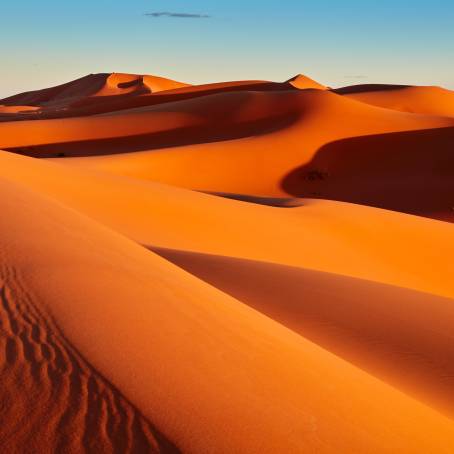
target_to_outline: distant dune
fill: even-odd
[[[398,111],[432,115],[454,117],[454,92],[440,87],[424,87],[381,85],[358,85],[334,90],[334,92],[365,103]]]
[[[309,88],[317,89],[321,89],[323,90],[328,88],[307,76],[306,76],[302,74],[298,74],[292,78],[287,81],[287,83],[288,83],[296,88],[301,89],[311,89]]]
[[[0,447],[6,453],[190,453],[451,454],[454,443],[454,285],[452,261],[454,254],[454,93],[443,88],[388,85],[361,85],[332,89],[300,74],[284,82],[254,80],[192,85],[156,76],[119,73],[90,75],[62,85],[0,99],[0,313],[1,333]]]

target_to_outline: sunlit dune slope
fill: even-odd
[[[153,106],[166,103],[195,98],[212,94],[247,91],[251,90],[260,91],[286,91],[293,88],[290,84],[259,81],[243,81],[207,84],[150,92],[143,82],[137,79],[137,76],[124,74],[125,80],[132,79],[119,87],[99,84],[90,88],[88,95],[68,97],[55,102],[43,103],[36,112],[26,114],[18,111],[15,116],[0,117],[0,121],[36,120],[66,118],[94,115],[135,108]],[[16,107],[15,102],[20,101],[24,95],[17,95],[11,100],[7,98],[0,101],[6,103],[11,110]],[[163,84],[151,75],[147,82],[150,87]],[[36,95],[41,99],[41,91]],[[115,75],[117,79],[121,76]]]
[[[108,76],[103,87],[94,96],[106,96],[132,94],[143,94],[152,93],[190,86],[187,84],[156,76],[148,75],[141,75],[118,73],[113,73]]]
[[[134,111],[81,119],[0,124],[3,147],[29,154],[44,156],[61,153],[67,156],[138,151],[110,156],[99,156],[64,161],[69,164],[206,191],[282,197],[288,196],[325,198],[363,204],[447,220],[453,220],[454,163],[450,144],[454,139],[454,119],[399,112],[368,105],[321,89],[283,92],[226,93]],[[127,141],[120,137],[129,134]],[[29,148],[45,142],[49,144]]]
[[[22,106],[16,105],[12,106],[4,105],[0,105],[0,115],[3,114],[14,114],[22,112],[27,112],[34,111],[38,109],[38,107],[34,106]]]
[[[284,82],[251,80],[192,85],[156,76],[121,73],[92,74],[69,83],[0,99],[0,351],[4,352],[0,367],[0,450],[13,454],[33,452],[92,453],[184,453],[451,454],[454,443],[454,285],[452,260],[454,256],[454,92],[436,87],[361,85],[332,89],[300,74]]]
[[[281,94],[277,93],[243,92],[232,93],[220,93],[203,97],[137,109],[131,109],[98,116],[45,120],[36,120],[0,123],[0,147],[14,150],[19,153],[41,157],[52,157],[62,153],[68,156],[105,154],[197,143],[216,141],[267,133],[287,126],[302,115],[298,92]]]
[[[153,429],[168,441],[161,443],[161,452],[170,452],[175,447],[186,453],[252,452],[383,453],[450,453],[454,440],[454,424],[438,413],[372,377],[130,241],[69,209],[3,178],[0,182],[2,216],[0,220],[0,261],[3,272],[2,321],[6,328],[2,335],[10,350],[10,357],[0,373],[10,381],[17,367],[25,386],[38,391],[35,395],[9,388],[10,395],[2,392],[3,412],[13,411],[14,418],[2,418],[2,431],[7,432],[22,415],[26,423],[29,408],[46,415],[35,428],[35,442],[40,451],[63,450],[72,442],[79,446],[81,433],[88,428],[92,431],[84,442],[103,443],[104,438],[96,440],[96,425],[89,422],[99,405],[101,413],[95,422],[118,414],[134,420],[151,438]],[[52,403],[61,402],[61,408],[46,408],[46,392],[52,386]],[[103,425],[106,440],[120,428],[113,423]],[[74,431],[67,437],[59,429],[67,421]],[[127,436],[139,436],[136,425]],[[27,440],[13,448],[29,447]],[[135,416],[133,404],[144,416]]]
[[[28,102],[34,106],[39,106],[39,110],[33,115],[26,115],[18,109],[16,115],[5,118],[0,116],[0,121],[13,121],[33,119],[64,118],[99,114],[128,109],[149,106],[195,98],[212,94],[248,91],[268,92],[273,91],[290,91],[300,89],[326,89],[326,87],[303,75],[299,75],[285,82],[280,83],[261,80],[228,81],[196,85],[191,85],[156,76],[119,73],[110,74],[95,74],[52,88],[19,94],[0,100],[0,104],[4,103],[11,109],[15,109],[18,103]]]
[[[287,81],[287,83],[288,83],[296,88],[301,89],[320,89],[324,90],[328,88],[307,76],[306,76],[302,74],[298,74],[292,78]]]
[[[179,266],[338,355],[403,390],[412,394],[452,416],[454,415],[454,400],[452,394],[454,375],[454,346],[452,332],[454,321],[454,300],[342,276],[262,262],[167,249],[153,249],[159,254]]]
[[[399,111],[442,116],[454,117],[454,92],[440,87],[432,86],[410,86],[376,85],[356,85],[333,90],[335,92],[364,103]]]
[[[451,224],[363,206],[320,200],[303,200],[303,206],[296,208],[277,208],[223,198],[159,184],[89,171],[3,152],[0,156],[0,166],[9,177],[34,189],[47,194],[132,238],[142,244],[298,266],[377,281],[445,296],[454,296],[454,283],[452,279],[451,262],[454,252],[454,226]]]
[[[38,107],[44,111],[50,108],[62,108],[71,106],[88,98],[95,98],[99,96],[108,96],[141,95],[190,86],[188,84],[161,77],[149,75],[140,75],[120,73],[100,73],[98,74],[91,74],[67,83],[53,87],[18,94],[1,100],[0,104],[13,107],[23,104]]]

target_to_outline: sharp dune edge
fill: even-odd
[[[454,156],[454,92],[436,87],[362,85],[332,89],[300,74],[284,82],[245,81],[192,85],[156,76],[96,73],[59,86],[0,99],[0,310],[1,336],[0,444],[4,452],[183,453],[451,453],[454,445],[454,336],[454,282],[451,262],[454,255]]]

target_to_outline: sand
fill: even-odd
[[[432,86],[428,87],[420,86],[366,85],[359,85],[336,89],[333,91],[345,96],[368,104],[404,112],[453,117],[454,115],[454,92],[440,87]]]
[[[0,311],[2,360],[0,402],[0,440],[4,452],[201,453],[451,453],[454,445],[454,339],[454,282],[451,265],[454,254],[452,139],[454,128],[451,91],[430,87],[360,86],[331,89],[301,74],[285,82],[241,81],[194,86],[155,76],[116,73],[91,75],[60,86],[0,99]]]

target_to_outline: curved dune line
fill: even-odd
[[[304,206],[290,209],[269,207],[227,199],[150,182],[124,178],[33,159],[5,152],[0,154],[0,164],[11,179],[50,196],[75,209],[109,226],[142,244],[151,244],[161,247],[265,261],[346,275],[449,297],[454,296],[454,283],[451,270],[451,260],[454,253],[454,225],[448,223],[362,206],[330,201],[304,199]]]
[[[438,87],[400,86],[377,86],[359,85],[332,90],[335,92],[364,103],[389,109],[405,112],[452,117],[454,116],[454,91],[449,90]]]
[[[194,86],[157,76],[120,73],[102,73],[0,100],[0,149],[0,215],[0,447],[10,454],[31,452],[183,453],[451,454],[454,443],[454,335],[454,281],[453,277],[454,233],[454,222],[454,164],[451,145],[454,139],[454,92],[436,87],[362,85],[332,89],[300,74],[283,83],[263,81],[235,81]]]
[[[213,113],[213,122],[199,133],[189,136],[178,128],[167,138],[150,136],[141,139],[141,148],[136,146],[134,139],[122,145],[122,151],[138,151],[108,156],[96,156],[64,160],[69,165],[86,167],[136,178],[145,179],[208,192],[222,192],[271,197],[291,196],[338,200],[357,203],[450,221],[454,219],[453,203],[451,195],[454,189],[454,169],[450,144],[454,136],[454,119],[393,111],[368,105],[323,90],[301,90],[303,91],[251,94],[238,112],[244,112],[245,120],[258,112],[268,113],[270,123],[255,124],[267,134],[254,133],[250,128],[244,137],[239,133],[235,140],[230,140],[225,130],[238,131],[238,123],[231,122],[232,117],[216,117],[216,109],[208,101],[199,99],[174,105],[179,114],[200,111]],[[73,146],[62,143],[52,148],[35,149],[36,155],[47,156],[60,150],[68,156],[97,154],[117,151],[115,140],[106,143],[79,143]],[[269,127],[277,121],[270,115],[276,110],[271,106],[279,106],[283,115],[286,109],[289,121],[284,121],[274,130]],[[240,98],[238,93],[223,96],[235,104]]]
[[[328,350],[377,376],[402,390],[415,396],[450,416],[454,416],[454,337],[451,332],[454,321],[454,300],[348,277],[274,264],[227,257],[151,247],[150,249],[191,273],[257,310],[267,315]]]
[[[19,153],[33,155],[37,157],[56,156],[60,151],[67,155],[86,155],[102,153],[124,152],[189,144],[207,141],[217,141],[253,135],[261,135],[278,130],[296,121],[303,113],[298,103],[298,97],[290,93],[285,94],[285,98],[273,93],[259,93],[239,92],[210,95],[203,98],[176,102],[149,108],[115,112],[111,114],[92,117],[71,118],[0,123],[0,147],[13,150]],[[167,133],[167,142],[158,134]],[[123,143],[121,150],[116,149],[117,142]]]
[[[15,300],[23,301],[26,294],[44,314],[49,314],[71,344],[106,377],[184,452],[270,452],[349,452],[353,453],[388,452],[426,453],[430,450],[448,454],[454,441],[453,423],[434,411],[359,370],[121,236],[68,209],[21,186],[2,179],[0,183],[2,215],[0,222],[2,265],[20,276],[22,292],[16,286]]]

